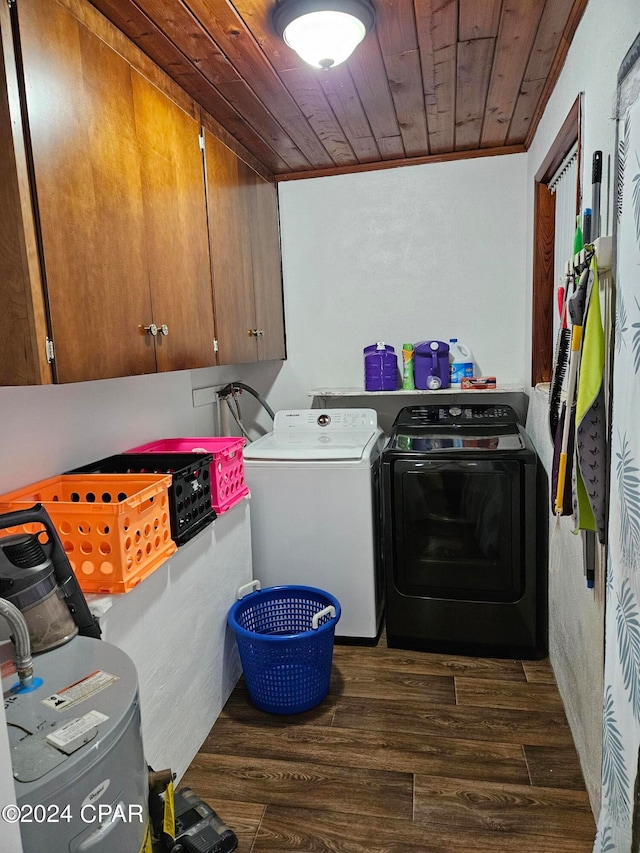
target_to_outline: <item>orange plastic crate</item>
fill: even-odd
[[[178,548],[171,538],[168,504],[168,488],[171,483],[171,475],[136,475],[82,474],[57,476],[0,496],[0,513],[33,507],[34,503],[42,503],[49,514],[62,542],[81,589],[91,593],[123,593],[131,589],[161,565]],[[30,524],[16,528],[8,528],[1,533],[38,532],[43,529],[40,525]]]

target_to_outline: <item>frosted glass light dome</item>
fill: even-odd
[[[351,15],[336,10],[310,12],[292,21],[284,30],[283,37],[286,43],[295,50],[304,61],[317,68],[335,66],[345,61],[364,38],[367,30],[361,20]]]
[[[375,15],[369,0],[278,0],[273,15],[273,21],[277,32],[292,49],[307,63],[317,68],[329,68],[344,62],[363,39],[374,22]]]

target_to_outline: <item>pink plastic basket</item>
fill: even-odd
[[[193,437],[189,438],[169,438],[161,439],[130,449],[126,453],[135,453],[200,452],[213,454],[213,461],[210,467],[212,505],[217,514],[224,512],[237,503],[249,493],[244,473],[243,448],[246,442],[244,438],[232,437]]]

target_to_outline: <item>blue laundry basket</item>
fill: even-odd
[[[338,600],[326,591],[306,586],[279,586],[260,589],[259,580],[238,589],[238,600],[231,608],[228,615],[228,624],[235,633],[250,700],[260,709],[275,714],[295,714],[309,709],[320,703],[326,696],[330,683],[335,627],[342,611]]]

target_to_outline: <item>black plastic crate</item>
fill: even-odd
[[[124,474],[155,473],[172,475],[172,483],[169,489],[169,508],[171,535],[177,545],[183,545],[217,517],[212,505],[210,471],[213,455],[205,453],[141,453],[139,454],[118,454],[75,469],[66,474]]]

